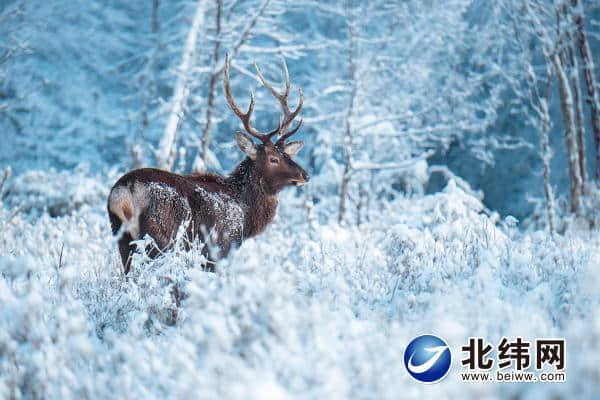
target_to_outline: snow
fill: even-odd
[[[299,6],[280,0],[224,0],[220,31],[217,27],[217,2],[132,2],[10,0],[0,8],[0,175],[8,167],[14,175],[0,185],[0,399],[224,398],[238,399],[447,399],[600,399],[598,356],[600,352],[600,191],[586,181],[580,219],[569,213],[567,159],[559,91],[532,104],[532,91],[546,86],[544,47],[556,42],[555,2],[456,0],[433,1],[307,2]],[[306,98],[298,138],[307,144],[294,160],[311,174],[307,185],[282,191],[276,217],[264,233],[246,241],[217,264],[217,273],[204,272],[203,243],[187,243],[185,225],[180,226],[173,248],[154,260],[143,251],[155,243],[150,236],[137,238],[131,273],[125,277],[106,211],[110,187],[130,169],[166,163],[183,173],[190,172],[201,151],[212,73],[222,70],[226,50],[234,59],[233,96],[242,99],[260,84],[251,65],[255,60],[275,82],[280,82],[280,57],[287,61],[294,86],[301,86]],[[566,338],[567,380],[564,384],[467,384],[459,382],[461,348],[472,335],[493,343],[509,336]],[[430,332],[444,338],[454,353],[450,374],[437,385],[422,385],[410,378],[403,364],[403,353],[411,338]],[[226,176],[244,156],[235,145],[235,131],[241,125],[222,94],[221,77],[217,80],[208,152],[201,168]],[[199,189],[196,194],[222,213],[218,218],[232,236],[242,226],[244,210],[231,197]],[[261,131],[271,130],[280,116],[280,105],[263,89],[259,89],[254,124]],[[598,58],[598,8],[591,0],[583,0],[575,11],[585,13],[590,56]],[[169,185],[153,184],[136,192],[139,205],[150,195],[187,210],[190,206]],[[352,152],[344,222],[338,224],[344,149]],[[590,118],[586,118],[588,177],[593,175],[595,157]],[[555,237],[548,235],[545,190],[552,192]],[[351,149],[344,148],[344,126],[352,127]]]
[[[220,264],[216,275],[197,268],[205,261],[198,247],[186,253],[181,245],[158,259],[134,257],[132,275],[124,278],[105,212],[106,179],[87,176],[87,205],[55,217],[35,211],[13,215],[12,202],[0,209],[0,397],[8,398],[17,393],[26,398],[198,397],[203,398],[397,398],[400,393],[407,398],[509,398],[569,397],[592,398],[598,395],[595,379],[599,370],[592,356],[600,351],[600,297],[597,290],[600,279],[600,241],[597,235],[574,230],[552,241],[544,231],[520,232],[514,217],[494,222],[480,201],[451,182],[443,192],[417,197],[397,197],[382,215],[360,226],[342,226],[329,222],[309,229],[301,209],[303,200],[291,191],[283,192],[277,217],[266,233],[247,241]],[[437,332],[456,350],[472,335],[480,335],[495,343],[503,336],[567,338],[567,383],[539,386],[512,384],[462,384],[458,382],[459,356],[456,352],[448,378],[435,385],[419,385],[407,375],[402,362],[403,350],[413,336]],[[48,176],[44,187],[51,203],[57,183],[51,179],[54,173],[38,171],[37,176]],[[13,194],[27,193],[28,180],[14,180]],[[330,207],[322,202],[312,210],[319,216]]]
[[[215,193],[210,192],[198,185],[195,190],[196,194],[208,204],[218,217],[218,222],[222,229],[221,234],[223,238],[234,237],[239,237],[243,229],[244,223],[244,211],[240,205],[241,204],[228,194],[223,192]]]

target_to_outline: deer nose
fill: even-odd
[[[303,171],[302,174],[302,178],[303,178],[305,182],[309,182],[310,181],[310,177],[307,173]]]

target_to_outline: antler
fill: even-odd
[[[287,131],[290,125],[300,112],[303,105],[303,96],[302,89],[299,87],[299,99],[298,104],[295,110],[291,111],[288,105],[288,98],[290,91],[290,82],[288,69],[285,60],[283,62],[283,68],[285,80],[285,88],[283,93],[279,93],[264,77],[255,61],[254,63],[258,76],[261,82],[272,94],[280,103],[284,116],[283,121],[280,122],[277,132],[282,136],[277,140],[276,145],[283,145],[287,139],[298,131],[302,123],[301,119],[295,128],[290,131]]]
[[[285,81],[285,88],[283,93],[280,93],[265,79],[255,61],[254,65],[261,82],[273,95],[280,103],[283,113],[283,118],[276,129],[266,134],[260,132],[250,125],[250,119],[254,109],[255,99],[253,91],[250,91],[251,98],[247,113],[242,112],[235,103],[232,96],[229,80],[230,59],[228,52],[226,55],[224,71],[224,86],[226,98],[231,108],[242,122],[247,132],[265,144],[271,143],[271,138],[277,134],[281,135],[275,144],[280,146],[284,144],[287,139],[298,131],[302,123],[301,119],[293,130],[288,131],[288,128],[301,111],[303,104],[303,93],[301,88],[299,88],[299,99],[298,104],[295,110],[291,111],[288,105],[288,98],[290,91],[290,84],[289,73],[284,59],[283,66]]]
[[[231,92],[229,80],[230,59],[228,52],[226,56],[224,72],[224,87],[226,98],[232,110],[239,118],[242,122],[246,131],[251,135],[266,144],[271,142],[270,138],[280,130],[280,126],[275,130],[266,134],[260,132],[250,125],[250,119],[254,109],[255,99],[253,91],[251,89],[250,94],[251,98],[247,113],[243,113],[237,106],[234,101]]]

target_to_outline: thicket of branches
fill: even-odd
[[[214,136],[219,144],[234,127],[219,88],[224,51],[231,50],[237,70],[252,76],[247,66],[256,58],[269,68],[278,64],[274,58],[289,57],[292,70],[298,71],[309,101],[305,117],[313,145],[309,158],[314,169],[332,171],[332,158],[336,165],[329,177],[339,196],[337,215],[340,222],[368,218],[370,197],[392,195],[400,188],[408,192],[421,190],[428,175],[420,163],[436,150],[458,142],[484,162],[491,163],[496,149],[523,145],[524,138],[519,135],[493,132],[490,127],[497,122],[498,110],[507,106],[507,97],[516,95],[522,107],[520,115],[540,132],[540,157],[542,161],[548,228],[555,231],[555,205],[549,160],[552,156],[549,137],[552,124],[562,123],[569,175],[569,211],[578,217],[587,214],[584,200],[600,177],[598,168],[590,175],[586,153],[586,126],[594,140],[595,159],[592,164],[598,165],[600,138],[599,107],[592,52],[586,35],[584,6],[579,1],[549,2],[533,0],[496,2],[490,6],[478,1],[457,0],[438,4],[340,1],[325,5],[308,2],[291,8],[269,1],[248,4],[242,24],[235,16],[237,3],[216,2],[210,7],[199,1],[188,35],[201,41],[187,40],[183,50],[168,123],[160,143],[158,163],[167,168],[173,168],[177,152],[176,143],[184,143],[178,157],[184,162],[186,149],[194,148],[194,170],[221,166],[210,147]],[[549,115],[553,91],[558,92],[562,120]],[[187,120],[196,125],[190,135],[182,129],[178,140],[176,133],[181,122]],[[309,26],[302,34],[293,30],[298,26]],[[450,172],[435,165],[433,171]],[[586,105],[590,121],[585,122]],[[350,204],[356,209],[348,216]]]
[[[556,228],[555,215],[556,209],[553,190],[550,181],[550,161],[553,154],[549,137],[552,124],[559,124],[563,133],[569,180],[568,212],[578,217],[584,217],[594,224],[594,201],[597,197],[597,186],[600,181],[600,121],[598,87],[595,76],[593,57],[586,31],[584,4],[577,0],[550,2],[534,0],[508,2],[506,6],[512,25],[512,29],[505,29],[506,35],[514,40],[514,46],[518,53],[519,68],[523,73],[510,78],[514,93],[527,104],[531,113],[524,113],[539,133],[541,157],[543,161],[543,177],[548,227],[552,234]],[[552,115],[551,108],[554,92],[560,107],[560,117]],[[594,160],[588,160],[586,146],[591,141]],[[586,123],[586,113],[589,119]]]

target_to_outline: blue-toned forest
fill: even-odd
[[[599,397],[600,295],[600,3],[593,0],[403,0],[399,1],[168,0],[0,0],[0,399],[204,398],[209,399],[393,399],[402,398],[595,399]],[[113,235],[107,212],[114,183],[128,171],[148,166],[184,175],[230,174],[245,157],[258,164],[258,132],[295,127],[302,120],[292,146],[284,154],[306,171],[307,184],[294,180],[277,194],[276,214],[263,233],[239,242],[227,256],[216,259],[213,273],[204,270],[210,259],[197,239],[192,245],[178,229],[168,249],[159,248],[152,234],[132,235],[129,273],[125,274],[118,243],[129,224]],[[503,338],[565,338],[567,345],[566,383],[462,382],[461,348],[472,335],[496,344]],[[442,336],[453,350],[452,367],[446,379],[434,385],[420,384],[407,375],[402,356],[410,339],[427,332]],[[289,109],[302,105],[294,122],[267,86],[283,92],[287,67],[290,83]],[[233,111],[223,86],[226,70],[235,102],[244,113],[253,98],[254,112],[247,122]],[[219,219],[229,218],[231,212],[221,206]]]

